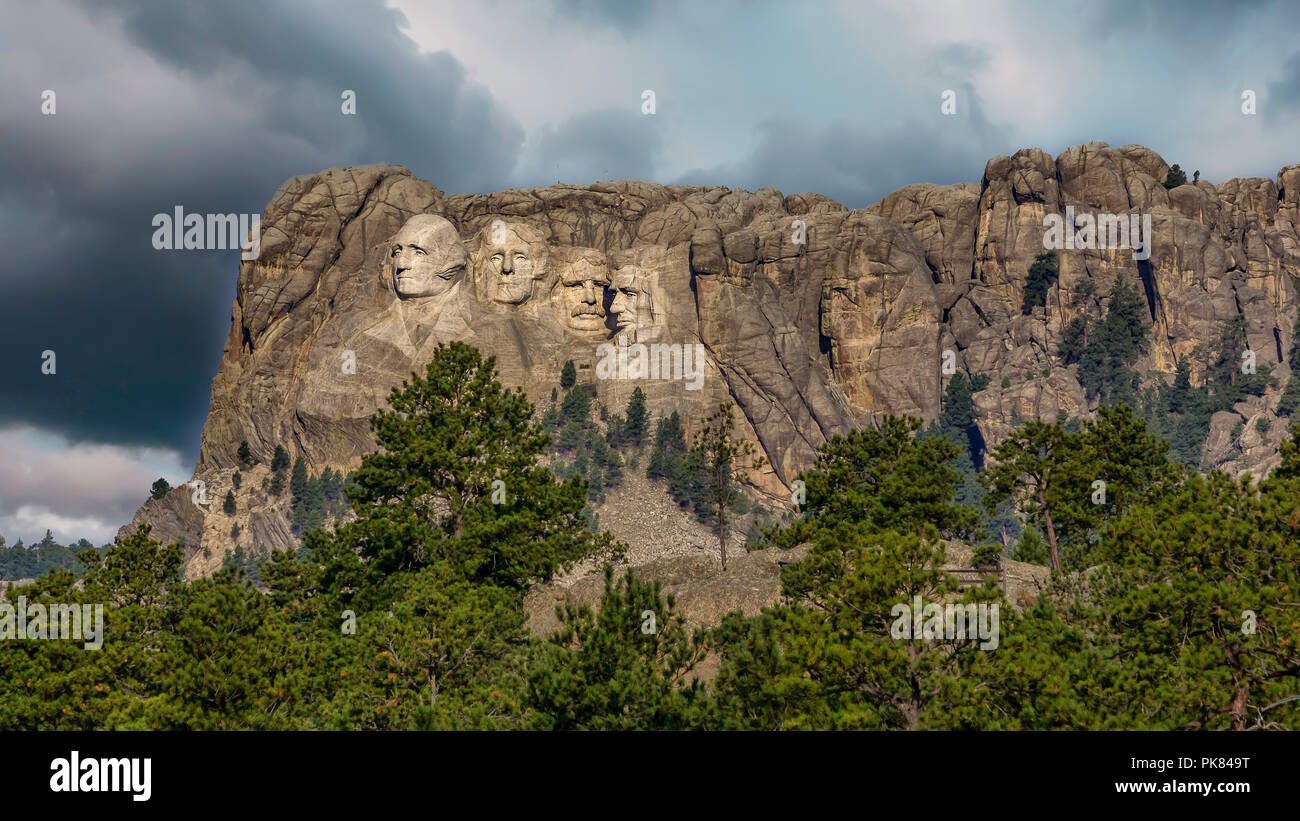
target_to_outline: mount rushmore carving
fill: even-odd
[[[1147,296],[1151,346],[1135,370],[1171,378],[1177,364],[1233,317],[1242,317],[1252,351],[1286,384],[1300,270],[1300,165],[1283,168],[1276,181],[1261,178],[1163,188],[1168,165],[1148,148],[1088,143],[1053,158],[1034,148],[990,160],[981,183],[906,186],[866,209],[851,210],[823,196],[628,181],[448,196],[403,168],[384,165],[333,169],[287,181],[262,216],[261,257],[241,264],[229,338],[213,388],[195,474],[211,498],[223,498],[237,469],[245,471],[234,518],[193,504],[186,488],[145,504],[132,524],[151,521],[158,536],[190,546],[190,574],[210,572],[233,546],[231,523],[240,524],[242,545],[290,547],[287,500],[260,489],[274,447],[281,445],[317,472],[331,466],[348,472],[374,447],[368,421],[394,386],[423,368],[438,344],[462,340],[495,357],[501,380],[544,408],[568,359],[609,412],[621,412],[635,387],[643,388],[652,417],[678,411],[690,429],[721,402],[735,403],[740,433],[755,443],[769,464],[751,477],[753,488],[775,506],[789,501],[789,484],[828,438],[891,412],[935,419],[947,380],[943,362],[990,380],[974,397],[976,424],[990,445],[1026,419],[1091,414],[1096,405],[1058,354],[1064,328],[1082,309],[1070,296],[1085,282],[1102,301],[1117,277]],[[1045,307],[1021,311],[1027,270],[1043,249],[1044,217],[1067,209],[1151,214],[1150,260],[1099,248],[1060,252],[1060,274]],[[1215,417],[1206,451],[1210,462],[1225,462],[1227,432],[1244,421],[1236,468],[1260,471],[1270,468],[1287,424],[1254,425],[1256,418],[1275,420],[1276,390]],[[685,378],[599,378],[603,350],[641,345],[701,350],[698,385]],[[235,452],[247,440],[260,465],[241,466]]]

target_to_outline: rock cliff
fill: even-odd
[[[318,472],[330,466],[348,472],[372,446],[367,419],[439,343],[463,339],[495,357],[504,383],[522,387],[534,402],[547,401],[567,359],[610,411],[621,411],[635,386],[645,391],[651,416],[680,411],[689,432],[720,401],[735,401],[743,430],[769,462],[751,481],[771,505],[789,501],[787,486],[827,438],[886,413],[935,418],[951,370],[990,377],[974,398],[976,422],[990,445],[1023,420],[1094,413],[1076,366],[1062,364],[1062,332],[1087,305],[1073,296],[1084,283],[1101,309],[1117,277],[1145,296],[1150,348],[1133,371],[1171,381],[1177,364],[1216,339],[1225,322],[1241,316],[1258,366],[1272,365],[1279,387],[1287,383],[1300,259],[1300,165],[1284,167],[1276,176],[1164,187],[1168,165],[1148,148],[1088,143],[1053,158],[1037,148],[991,159],[979,184],[908,185],[866,209],[851,210],[823,196],[625,181],[450,196],[398,166],[337,168],[287,181],[262,216],[261,257],[241,264],[231,326],[212,394],[194,479],[203,482],[208,505],[194,505],[190,486],[145,503],[130,526],[150,521],[157,536],[189,546],[188,574],[211,573],[234,546],[230,525],[240,524],[242,544],[291,547],[287,494],[275,498],[262,487],[277,443]],[[1028,270],[1044,249],[1045,217],[1053,215],[1149,215],[1148,259],[1126,247],[1085,247],[1059,251],[1059,274],[1042,307],[1021,310]],[[1215,415],[1206,447],[1207,463],[1258,474],[1272,467],[1287,420],[1275,418],[1279,388]],[[659,378],[607,378],[606,355],[624,344],[634,368],[642,345]],[[236,449],[246,440],[259,465],[240,468]],[[220,500],[234,488],[235,516],[224,515]]]

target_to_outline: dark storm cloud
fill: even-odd
[[[299,3],[97,3],[90,15],[58,4],[25,9],[13,19],[0,104],[6,115],[0,139],[0,303],[5,306],[0,349],[0,427],[25,423],[59,431],[74,440],[174,447],[192,458],[229,321],[239,253],[153,250],[151,218],[180,204],[189,213],[260,213],[285,178],[333,166],[386,161],[404,165],[448,191],[496,190],[509,180],[523,132],[486,92],[468,84],[463,68],[447,54],[424,55],[397,29],[401,17],[376,0],[307,8]],[[40,114],[40,93],[45,87],[58,91],[56,116]],[[357,92],[357,116],[342,116],[340,95],[345,88]],[[41,374],[41,351],[56,352],[57,374]],[[53,61],[49,49],[66,35],[74,50]]]
[[[233,90],[254,106],[270,130],[306,141],[327,156],[344,147],[369,159],[407,165],[417,174],[452,192],[482,191],[498,184],[509,173],[524,134],[510,116],[499,110],[488,91],[468,86],[462,65],[445,52],[425,56],[397,26],[405,24],[405,16],[375,0],[322,2],[243,0],[216,4],[199,0],[159,4],[135,0],[92,3],[98,14],[108,7],[122,14],[125,30],[132,41],[168,65],[201,76],[225,71],[229,77],[257,83],[260,87]],[[341,116],[341,94],[346,89],[357,93],[357,118]]]
[[[1226,40],[1225,29],[1244,25],[1247,19],[1256,13],[1272,10],[1292,15],[1287,3],[1275,0],[1165,0],[1104,0],[1100,3],[1077,6],[1077,12],[1087,21],[1092,33],[1107,36],[1160,36],[1185,44],[1194,38],[1202,43]],[[1031,8],[1054,14],[1055,8],[1031,4]]]
[[[652,117],[621,110],[601,110],[574,116],[558,126],[543,128],[533,139],[536,149],[529,152],[532,161],[520,180],[522,185],[548,185],[557,182],[586,184],[598,179],[651,179],[655,178],[656,158],[663,147],[657,121]]]
[[[575,21],[588,20],[611,26],[626,33],[631,33],[647,23],[657,11],[656,7],[664,4],[641,0],[641,2],[624,0],[559,0],[556,4],[556,15],[562,18]]]
[[[1300,117],[1300,50],[1290,55],[1280,68],[1280,78],[1268,84],[1268,94],[1263,109],[1266,117],[1271,121],[1278,117],[1293,118]]]
[[[688,172],[676,182],[694,185],[724,185],[752,190],[770,185],[786,194],[812,192],[828,196],[851,208],[864,208],[904,185],[919,183],[950,184],[960,182],[979,182],[988,158],[1017,149],[1001,130],[987,120],[971,87],[957,83],[959,117],[939,115],[939,98],[935,96],[933,117],[910,116],[888,129],[866,122],[838,122],[817,130],[788,118],[772,118],[757,126],[758,142],[753,151],[739,162]]]
[[[931,49],[929,62],[933,71],[948,72],[960,75],[967,79],[975,72],[989,65],[991,57],[987,49],[967,43],[948,43]]]
[[[864,208],[898,188],[911,183],[930,182],[941,184],[979,181],[988,156],[981,149],[947,145],[941,135],[909,123],[887,133],[876,133],[854,124],[840,123],[815,131],[791,120],[773,119],[759,126],[760,143],[750,155],[738,163],[689,172],[676,182],[691,185],[724,185],[751,190],[771,186],[786,194],[808,192],[823,194],[851,208]]]

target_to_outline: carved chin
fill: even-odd
[[[604,317],[592,314],[583,314],[570,317],[569,322],[570,327],[577,331],[588,332],[604,330],[605,328]]]
[[[520,303],[528,299],[531,294],[531,282],[523,284],[502,284],[498,286],[496,296],[498,302],[514,304]]]

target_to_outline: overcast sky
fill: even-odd
[[[1035,145],[1053,154],[1088,140],[1144,144],[1214,183],[1233,176],[1270,176],[1300,157],[1300,24],[1293,5],[1263,2],[862,2],[787,3],[756,0],[480,2],[327,0],[0,2],[0,374],[0,536],[33,542],[49,527],[59,540],[107,541],[134,512],[159,474],[178,484],[189,477],[230,317],[239,252],[155,251],[150,244],[156,212],[260,213],[285,178],[334,166],[381,162],[402,163],[449,194],[621,178],[819,192],[861,208],[908,182],[979,182],[987,158]],[[355,90],[357,116],[342,116],[340,94]],[[1241,114],[1244,89],[1256,91],[1258,115]],[[956,91],[957,115],[940,114],[941,94]],[[41,374],[45,350],[56,352],[56,374]],[[641,114],[644,90],[655,92],[656,114]],[[41,114],[44,91],[55,91],[55,114]]]

